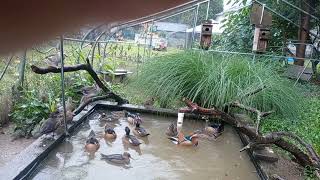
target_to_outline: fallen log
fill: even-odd
[[[86,59],[87,64],[82,64],[71,66],[64,66],[64,72],[73,72],[81,70],[84,70],[88,72],[100,88],[119,104],[124,104],[128,103],[128,100],[122,98],[118,95],[112,92],[109,88],[105,86],[99,78],[95,71],[93,69],[89,61],[89,59]],[[61,71],[61,67],[53,66],[49,66],[45,68],[41,67],[38,67],[34,65],[31,65],[31,68],[34,73],[39,74],[56,73],[60,73]]]
[[[209,109],[201,107],[189,100],[184,98],[183,100],[186,104],[188,108],[180,108],[179,112],[199,114],[200,115],[208,115],[215,118],[219,118],[237,129],[248,137],[250,141],[248,145],[241,149],[241,151],[253,148],[260,145],[266,145],[271,144],[275,145],[284,150],[290,153],[294,156],[298,163],[304,167],[309,166],[318,169],[320,168],[320,163],[319,156],[311,145],[302,140],[300,137],[289,132],[272,132],[265,135],[258,133],[256,128],[248,123],[242,120],[236,118],[229,114],[225,112],[215,108]],[[298,146],[292,143],[292,139],[295,142],[299,143],[300,146]],[[303,147],[306,150],[303,150],[299,147]]]

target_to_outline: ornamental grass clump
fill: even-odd
[[[239,101],[243,104],[256,108],[262,111],[269,111],[273,110],[277,113],[292,118],[299,111],[302,100],[299,88],[294,87],[292,82],[278,74],[275,62],[265,61],[253,62],[251,58],[236,56],[228,56],[212,54],[201,52],[183,52],[154,58],[143,66],[140,73],[133,81],[133,85],[148,95],[157,97],[160,102],[167,102],[179,98],[186,97],[204,107],[214,107],[222,109],[230,102]],[[258,89],[264,89],[253,95],[246,96]]]

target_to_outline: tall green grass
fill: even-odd
[[[249,58],[238,56],[230,56],[218,55],[200,52],[182,52],[165,56],[157,57],[143,66],[139,76],[135,78],[132,85],[143,92],[150,96],[156,96],[162,102],[167,103],[177,98],[187,97],[204,107],[213,107],[222,108],[228,103],[237,100],[246,105],[254,107],[264,111],[275,110],[277,113],[290,118],[294,117],[299,110],[302,100],[300,90],[294,87],[290,81],[280,76],[276,71],[278,68],[274,62],[253,62]],[[251,92],[263,87],[267,87],[260,92],[254,95],[243,98],[242,97]]]

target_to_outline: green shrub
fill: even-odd
[[[199,104],[205,107],[213,107],[222,108],[228,103],[238,100],[242,103],[259,109],[263,111],[275,110],[279,114],[291,118],[295,117],[300,108],[302,100],[299,89],[294,87],[290,81],[281,77],[277,72],[277,64],[273,62],[252,62],[251,59],[238,56],[233,56],[213,55],[208,53],[196,52],[183,52],[154,58],[151,62],[145,64],[138,76],[133,82],[132,86],[142,91],[150,96],[155,96],[164,103],[172,101],[178,98],[186,97]],[[261,87],[267,87],[255,95],[244,98],[240,98]]]
[[[37,125],[43,118],[47,118],[49,114],[49,104],[47,103],[43,103],[42,100],[37,97],[36,91],[28,91],[24,92],[22,97],[14,106],[13,112],[11,115],[13,121],[15,125],[15,129],[14,130],[19,133],[20,136],[29,136],[35,125]]]

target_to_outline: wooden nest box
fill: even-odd
[[[210,48],[211,44],[212,31],[213,25],[211,21],[210,20],[206,20],[204,21],[203,21],[202,25],[201,32],[200,47],[205,50],[208,50]]]
[[[251,12],[250,18],[251,24],[255,26],[254,36],[253,45],[252,51],[256,53],[262,53],[266,52],[268,41],[271,37],[270,30],[269,28],[272,24],[272,16],[270,12],[266,9],[264,5],[259,5],[261,4],[254,3],[252,7]]]
[[[253,46],[253,52],[262,53],[266,52],[268,41],[270,38],[270,30],[267,28],[265,28],[255,27],[254,35]]]

